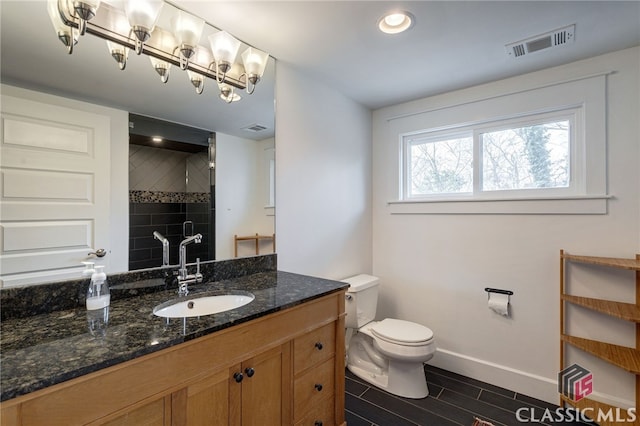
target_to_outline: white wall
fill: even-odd
[[[264,210],[265,205],[263,184],[264,178],[261,163],[264,143],[228,135],[221,133],[216,133],[216,258],[223,259],[229,259],[234,257],[234,235],[243,236],[258,234],[265,235],[273,234],[274,225],[272,216],[266,217]],[[250,242],[239,245],[238,256],[255,255],[255,248]],[[261,254],[270,252],[265,249]]]
[[[639,48],[634,48],[547,70],[374,111],[373,120],[373,274],[382,278],[378,317],[395,317],[425,324],[434,331],[439,349],[431,363],[435,365],[536,397],[557,403],[556,377],[559,365],[559,249],[566,249],[569,253],[632,258],[640,250],[639,97]],[[387,202],[398,199],[397,155],[389,155],[391,144],[397,148],[398,137],[390,132],[389,119],[475,99],[489,98],[521,87],[533,87],[597,73],[616,71],[607,77],[608,192],[613,196],[606,215],[391,215]],[[574,360],[592,369],[596,391],[603,400],[625,404],[633,400],[634,377],[587,356],[569,350]],[[624,322],[611,321],[596,314],[574,312],[571,319],[584,334],[604,334],[607,340],[633,346],[634,327]],[[598,296],[634,300],[632,276],[612,275],[625,286],[614,285],[612,290],[594,282],[593,276],[605,281],[607,275],[597,272],[579,275],[584,287]],[[503,318],[487,310],[487,295],[483,290],[486,286],[512,289],[512,319]],[[594,327],[580,326],[582,320],[594,322]]]
[[[371,112],[333,89],[305,76],[290,65],[279,61],[276,76],[276,224],[278,263],[278,269],[335,279],[341,279],[354,274],[371,272]]]

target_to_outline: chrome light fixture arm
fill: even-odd
[[[87,21],[91,20],[95,16],[99,2],[93,2],[93,4],[87,2],[77,0],[73,2],[73,7],[76,15],[79,20],[79,31],[80,35],[85,35]]]
[[[241,80],[243,76],[245,80],[245,84],[246,92],[249,94],[253,94],[255,90],[256,86],[260,79],[260,76],[259,76],[255,74],[251,74],[243,73],[241,76]]]

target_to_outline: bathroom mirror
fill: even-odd
[[[258,253],[269,253],[273,251],[274,144],[272,138],[261,141],[254,141],[220,135],[219,148],[216,133],[134,114],[129,115],[129,270],[161,266],[168,251],[170,265],[178,264],[178,245],[182,239],[195,234],[202,234],[201,243],[190,245],[186,253],[188,263],[256,254],[255,248],[258,243]],[[257,232],[262,237],[257,241],[252,238]],[[222,208],[217,212],[216,203]]]
[[[121,71],[109,53],[105,41],[89,34],[80,37],[71,55],[58,39],[48,16],[46,1],[5,1],[0,2],[1,79],[2,83],[113,108],[135,114],[195,128],[214,133],[217,141],[216,173],[221,172],[225,178],[217,177],[216,188],[216,260],[232,258],[235,254],[235,235],[274,234],[273,181],[273,161],[275,150],[274,132],[275,60],[270,56],[265,72],[254,93],[238,92],[241,97],[240,101],[227,103],[219,97],[219,91],[214,82],[206,81],[203,94],[197,94],[186,73],[175,66],[171,68],[168,82],[162,83],[147,57],[130,52],[126,67]],[[235,198],[239,185],[258,189],[259,199],[249,201],[244,195],[241,200]],[[240,244],[238,256],[256,254],[250,244]],[[113,224],[109,232],[129,232],[123,224]],[[128,169],[128,164],[121,164],[123,172]],[[266,245],[263,254],[271,252]],[[207,45],[206,39],[199,44]]]

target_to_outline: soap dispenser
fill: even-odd
[[[105,337],[109,315],[110,293],[103,265],[97,265],[94,268],[87,293],[86,302],[88,327],[91,334],[97,337]]]

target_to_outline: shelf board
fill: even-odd
[[[597,424],[601,426],[612,426],[619,425],[619,422],[615,422],[615,413],[621,408],[588,398],[584,398],[576,402],[562,395],[560,395],[561,401],[583,412],[586,417],[593,419],[593,413],[598,413],[599,409],[602,412],[607,413],[610,409],[614,414],[614,420],[610,421],[602,421]],[[594,411],[589,410],[588,412],[584,411],[586,408],[590,408]],[[621,410],[624,416],[625,410]]]
[[[605,266],[636,271],[640,271],[640,260],[632,259],[615,258],[605,257],[584,256],[572,255],[565,253],[561,256],[566,260],[569,260],[575,262]]]
[[[562,300],[594,310],[602,313],[633,322],[640,323],[640,306],[634,304],[583,297],[564,294],[561,296]]]
[[[561,337],[562,341],[566,342],[582,350],[634,374],[640,374],[640,351],[633,348],[622,346],[612,344],[563,334]]]

